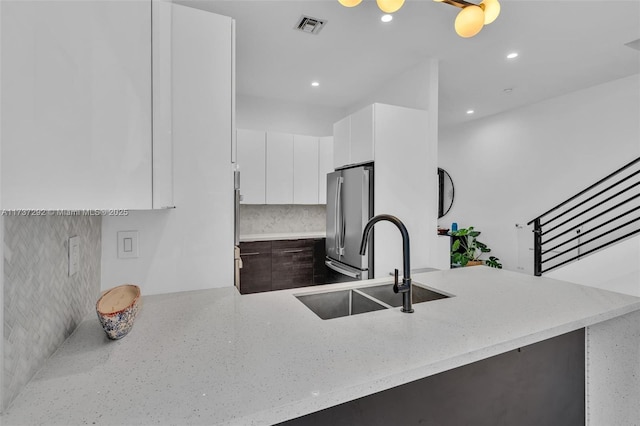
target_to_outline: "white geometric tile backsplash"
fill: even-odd
[[[326,205],[240,205],[240,234],[261,234],[299,232],[323,232],[326,228]]]
[[[4,383],[2,407],[6,408],[51,355],[75,329],[78,325],[95,307],[100,291],[101,233],[101,216],[57,216],[49,215],[34,217],[7,216],[4,221]],[[80,271],[73,276],[68,277],[68,263],[67,244],[68,238],[76,235],[80,237]]]

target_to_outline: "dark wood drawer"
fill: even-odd
[[[239,246],[241,255],[248,253],[263,253],[267,252],[270,253],[272,249],[272,241],[256,241],[254,242],[240,242]]]
[[[277,290],[309,286],[313,284],[313,268],[314,264],[313,253],[313,240],[290,240],[288,241],[273,241],[272,252],[272,289]]]
[[[268,291],[272,291],[272,264],[271,241],[264,242],[250,242],[240,243],[240,256],[242,260],[242,267],[240,270],[240,293],[245,294]]]
[[[314,243],[314,239],[299,239],[297,240],[282,240],[272,241],[272,249],[275,250],[304,249],[313,250]]]

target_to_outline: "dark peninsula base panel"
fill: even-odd
[[[445,372],[282,423],[287,426],[356,426],[420,425],[457,426],[463,425],[484,426],[576,426],[585,424],[585,333],[583,329]],[[399,358],[389,362],[401,362],[401,352]]]

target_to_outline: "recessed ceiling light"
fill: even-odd
[[[317,87],[321,84],[317,81],[313,81],[311,84],[311,86],[316,87]]]
[[[465,112],[469,115],[473,114],[476,112],[472,109],[468,110]]]
[[[512,52],[507,55],[507,59],[514,59],[518,57],[520,55],[516,52]]]
[[[382,15],[381,20],[382,22],[387,23],[392,21],[393,20],[393,16],[389,14],[384,14],[386,15]]]

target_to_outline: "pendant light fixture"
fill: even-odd
[[[375,0],[380,10],[388,14],[393,13],[399,10],[404,4],[405,0]],[[360,4],[362,0],[338,0],[340,4],[346,7],[352,7],[356,6]]]
[[[498,0],[483,0],[480,5],[484,12],[484,24],[486,25],[490,24],[495,21],[495,19],[499,16],[501,7]]]
[[[472,37],[479,33],[484,26],[494,22],[500,13],[500,4],[498,0],[482,0],[480,4],[475,4],[462,0],[435,0],[433,1],[446,3],[462,9],[459,13],[455,20],[454,27],[457,34],[464,38]]]
[[[485,25],[491,24],[499,16],[501,7],[498,0],[483,0],[478,4],[471,3],[465,0],[433,0],[436,2],[446,3],[462,9],[457,16],[454,23],[454,27],[457,34],[464,38],[472,37],[479,33]],[[406,0],[376,0],[378,7],[385,13],[390,14],[399,10],[403,5]],[[346,7],[353,7],[360,4],[363,0],[338,0],[340,4]]]
[[[356,6],[361,3],[362,0],[338,0],[340,4],[346,7],[352,7]]]
[[[464,38],[473,37],[481,31],[484,25],[485,17],[482,8],[478,6],[472,5],[464,8],[460,11],[455,20],[454,25],[455,30],[458,35]]]
[[[376,0],[379,9],[388,14],[393,13],[399,10],[403,5],[405,0]]]

